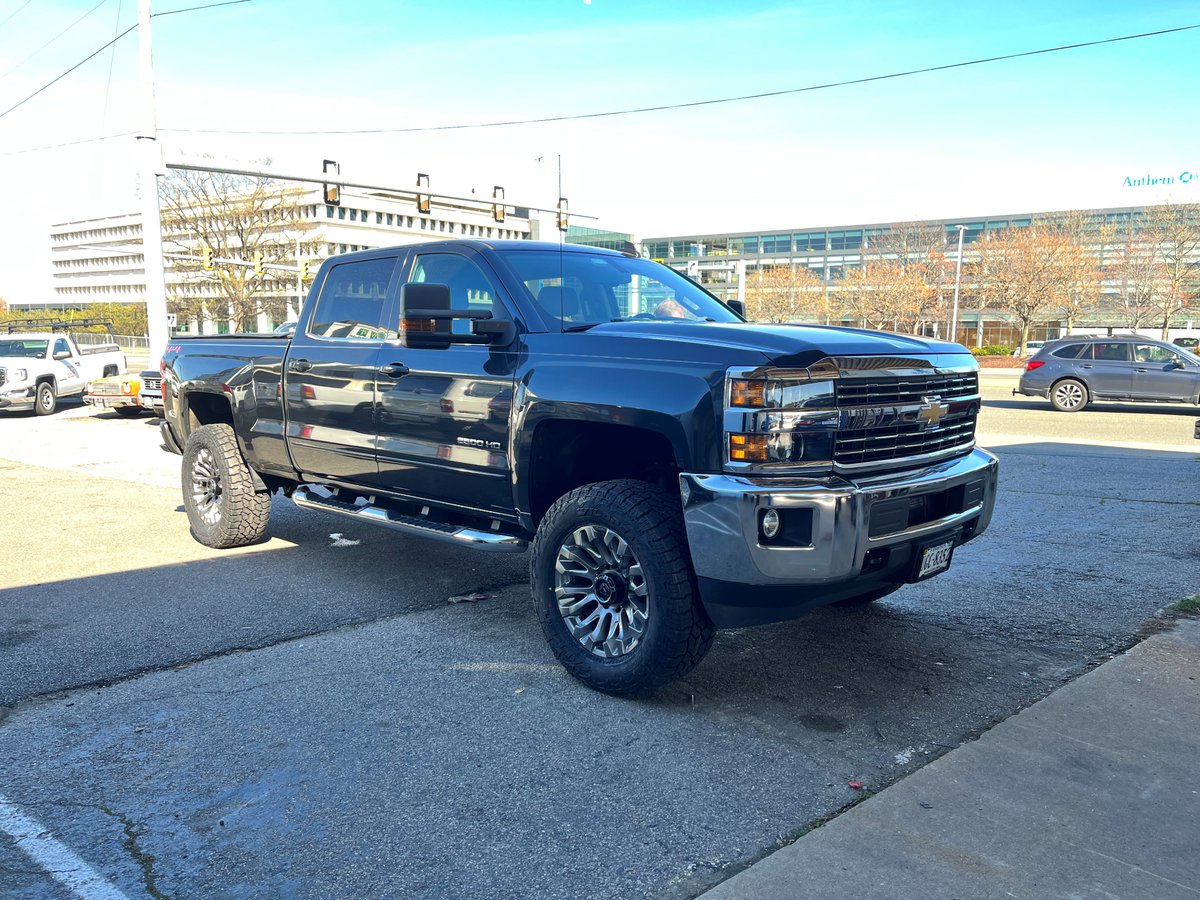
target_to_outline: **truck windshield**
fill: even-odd
[[[10,340],[0,340],[0,357],[8,357],[45,358],[48,345],[47,340]]]
[[[612,321],[641,320],[675,320],[737,322],[739,318],[715,298],[668,267],[645,259],[603,254],[514,249],[497,251],[524,285],[549,325],[567,330],[582,330],[589,325]]]

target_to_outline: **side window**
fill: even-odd
[[[1079,344],[1069,344],[1052,351],[1052,355],[1058,358],[1071,359],[1075,359],[1081,357],[1081,351],[1091,348],[1087,345]],[[1090,353],[1087,353],[1083,356],[1090,358]]]
[[[1168,349],[1155,345],[1150,345],[1138,344],[1135,350],[1135,360],[1139,362],[1168,363],[1174,362],[1178,359],[1177,355]]]
[[[1094,353],[1094,359],[1098,361],[1129,361],[1129,344],[1122,342],[1113,342],[1111,343],[1097,343],[1093,345]]]
[[[451,309],[489,311],[497,320],[510,318],[502,303],[497,300],[493,282],[476,263],[467,257],[452,253],[419,254],[414,264],[410,281],[418,283],[445,284],[449,286],[451,295]],[[454,320],[451,327],[455,333],[470,333],[472,324],[467,320]]]
[[[344,263],[333,267],[325,280],[307,330],[308,335],[325,338],[369,340],[396,337],[394,332],[389,333],[383,326],[388,287],[396,262],[395,258]]]
[[[70,348],[65,338],[57,338],[54,344],[53,354],[56,356],[62,353],[70,353]]]

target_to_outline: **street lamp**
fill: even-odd
[[[960,291],[963,246],[964,236],[967,226],[959,224],[955,226],[958,231],[958,249],[956,265],[956,274],[953,298],[952,317],[949,339],[955,342],[957,334]]]

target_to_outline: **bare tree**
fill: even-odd
[[[1105,272],[1106,279],[1114,285],[1127,320],[1135,332],[1150,324],[1154,316],[1154,296],[1157,290],[1158,266],[1154,253],[1144,240],[1128,236],[1110,252]]]
[[[1032,225],[1027,227],[1009,229],[988,236],[977,244],[979,260],[974,269],[974,279],[979,294],[988,305],[1012,314],[1019,328],[1019,351],[1024,356],[1030,326],[1051,310],[1060,306],[1065,293],[1072,254],[1072,244],[1062,233]]]
[[[302,189],[269,179],[208,172],[174,171],[160,186],[165,252],[197,257],[208,247],[216,260],[237,260],[249,263],[261,252],[264,271],[258,274],[252,266],[216,262],[211,270],[205,270],[198,259],[177,260],[172,267],[183,279],[173,286],[170,307],[181,316],[196,317],[205,313],[217,319],[232,318],[235,331],[255,330],[259,314],[266,311],[282,319],[296,277],[290,273],[277,273],[265,266],[296,263],[296,240],[316,225],[301,218],[299,202]],[[301,255],[311,254],[313,248],[301,245]]]
[[[828,297],[825,284],[804,266],[776,266],[757,270],[747,274],[745,295],[748,316],[751,320],[780,323],[801,320],[814,320],[820,323],[827,323],[829,315]]]
[[[1150,303],[1157,323],[1161,325],[1161,338],[1166,341],[1171,322],[1191,304],[1200,289],[1200,204],[1166,204],[1147,210],[1144,222],[1144,238],[1154,256],[1157,288],[1152,295]]]
[[[839,287],[839,294],[851,314],[869,327],[877,329],[918,333],[923,322],[931,320],[937,297],[936,289],[930,282],[926,261],[903,264],[897,259],[887,259],[880,261],[867,261],[863,266],[848,270]]]
[[[1050,219],[1037,219],[1033,226],[1058,239],[1061,251],[1061,281],[1056,290],[1057,304],[1068,333],[1074,330],[1081,318],[1099,306],[1104,286],[1102,272],[1105,256],[1112,243],[1115,231],[1114,227],[1100,222],[1083,211],[1071,211]]]

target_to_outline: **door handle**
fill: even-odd
[[[410,373],[410,368],[401,363],[391,363],[380,367],[379,372],[389,377],[398,378]]]
[[[294,372],[301,373],[309,371],[311,368],[311,363],[306,359],[301,358],[297,359],[289,360],[288,367],[289,371]]]
[[[1089,369],[1093,368],[1093,366],[1089,364],[1084,364],[1080,366],[1082,367],[1080,368]]]

